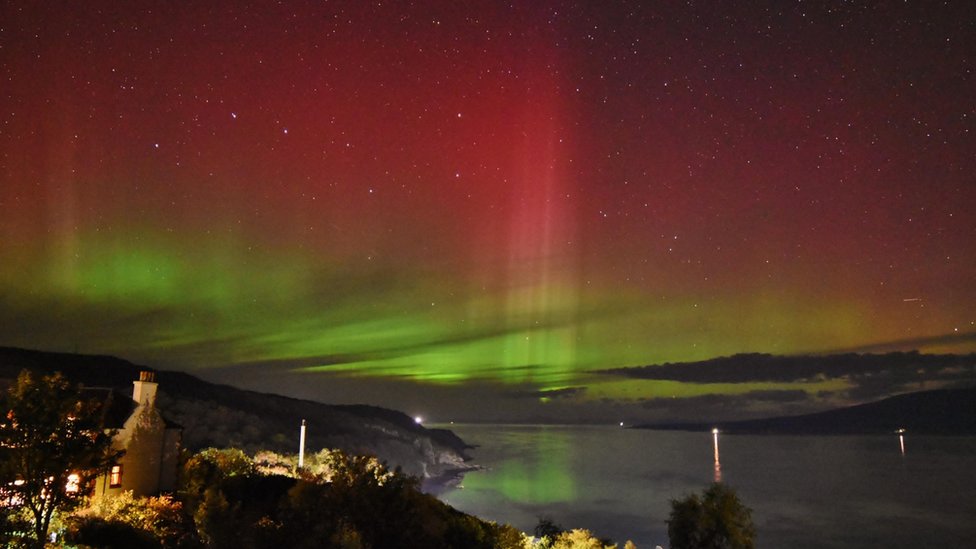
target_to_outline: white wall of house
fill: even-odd
[[[177,464],[181,434],[180,429],[167,429],[165,422],[155,405],[157,385],[153,380],[152,374],[145,372],[134,382],[133,399],[138,405],[115,437],[113,445],[116,449],[124,449],[126,454],[119,461],[122,468],[121,485],[112,487],[110,474],[97,479],[94,492],[95,496],[109,495],[132,490],[138,497],[175,489]]]

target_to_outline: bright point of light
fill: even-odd
[[[420,424],[422,423],[422,417],[418,416],[414,418],[415,423]]]
[[[713,434],[717,434],[719,433],[719,429],[717,428],[715,428],[712,430]]]

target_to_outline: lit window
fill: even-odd
[[[109,483],[109,487],[114,488],[121,486],[122,472],[122,465],[114,465],[110,472]]]
[[[77,493],[79,490],[79,483],[80,479],[79,475],[75,474],[71,474],[68,478],[66,486],[66,493]]]

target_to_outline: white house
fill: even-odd
[[[182,428],[166,421],[156,407],[157,385],[154,381],[154,372],[140,372],[140,379],[135,382],[131,402],[123,403],[131,412],[121,425],[109,424],[105,426],[118,429],[113,444],[113,448],[125,450],[124,456],[114,465],[109,473],[97,479],[92,495],[96,497],[117,494],[131,490],[138,496],[152,495],[175,489]],[[110,403],[109,408],[117,407]]]

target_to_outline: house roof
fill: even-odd
[[[125,423],[136,409],[137,405],[130,395],[124,394],[118,389],[97,387],[83,387],[81,394],[82,399],[98,400],[101,404],[101,419],[105,428],[110,429],[122,429]],[[163,417],[166,429],[182,429],[182,426]]]
[[[101,415],[101,420],[104,427],[110,429],[119,429],[123,427],[126,420],[128,419],[135,408],[135,403],[132,399],[119,394],[116,390],[110,388],[84,387],[81,392],[82,399],[87,400],[95,400],[101,403],[100,409]]]

